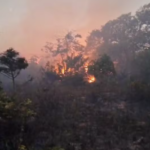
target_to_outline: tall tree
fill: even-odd
[[[51,59],[56,59],[58,68],[58,72],[62,73],[62,69],[63,70],[63,74],[67,73],[69,69],[70,70],[78,70],[86,60],[83,56],[84,51],[84,47],[79,41],[79,40],[81,37],[81,35],[72,33],[73,32],[69,32],[62,38],[57,39],[57,40],[56,44],[51,43],[47,43],[47,45],[45,46],[47,53],[48,51],[53,58]]]
[[[139,9],[136,13],[137,14],[133,15],[130,13],[122,15],[116,19],[112,20],[108,22],[103,26],[102,25],[101,29],[92,31],[87,41],[87,46],[92,45],[96,45],[96,46],[98,53],[103,54],[101,53],[106,53],[111,57],[113,61],[117,61],[118,63],[118,70],[122,72],[125,72],[130,75],[131,71],[130,64],[137,51],[138,51],[145,48],[145,46],[149,46],[150,44],[150,21],[149,17],[150,11],[150,4],[147,4]],[[96,44],[98,43],[99,45]]]
[[[66,56],[76,52],[76,53],[80,53],[83,52],[84,46],[80,44],[79,40],[81,37],[81,35],[77,34],[72,34],[74,33],[70,32],[68,33],[62,38],[57,39],[57,41],[54,45],[54,43],[47,43],[45,47],[46,52],[51,52],[49,53],[53,55],[52,56],[56,57],[57,56],[61,56],[62,59]]]
[[[11,48],[7,50],[0,56],[0,63],[1,65],[0,70],[1,74],[5,75],[7,78],[11,79],[13,84],[13,88],[15,89],[15,80],[20,73],[22,69],[26,69],[28,66],[27,60],[25,58],[21,57],[19,57],[19,53],[12,48]]]
[[[131,56],[133,55],[134,51],[138,49],[137,44],[138,43],[134,43],[134,38],[137,31],[136,27],[138,23],[136,18],[134,17],[129,13],[130,14],[125,14],[114,20],[110,21],[103,26],[99,31],[98,30],[96,35],[96,32],[95,35],[92,35],[100,38],[98,39],[102,41],[97,50],[101,54],[106,53],[111,57],[113,61],[118,61],[121,69],[124,71],[127,71],[127,66]],[[100,36],[97,36],[97,33],[98,35]],[[98,33],[99,32],[99,34]]]

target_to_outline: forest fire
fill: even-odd
[[[90,58],[88,53],[87,53],[85,49],[86,49],[85,46],[80,43],[80,39],[81,37],[80,35],[69,32],[66,36],[57,40],[56,43],[47,43],[47,45],[45,47],[46,56],[48,52],[49,54],[49,56],[45,58],[49,58],[50,56],[51,61],[52,62],[47,65],[48,69],[47,70],[53,73],[54,73],[62,78],[71,76],[76,78],[78,75],[82,77],[86,82],[91,83],[95,82],[96,79],[95,78],[93,75],[89,74],[89,69],[88,71]],[[36,61],[37,63],[38,65],[38,61]]]
[[[1,28],[0,75],[0,150],[143,150],[150,150],[150,76],[150,0],[132,0],[128,2],[119,0],[59,0],[21,0],[0,0],[1,13],[0,17],[1,21],[0,28]],[[140,3],[144,5],[136,11],[135,9]],[[61,35],[70,29],[74,31]],[[10,46],[14,46],[21,51],[17,51]],[[73,32],[80,31],[84,37],[79,34]],[[44,47],[39,51],[44,42],[46,42]],[[9,48],[3,51],[8,44]],[[118,14],[120,10],[123,14]],[[106,20],[108,16],[111,20]],[[145,6],[143,1],[147,2]],[[27,55],[22,56],[23,53]]]

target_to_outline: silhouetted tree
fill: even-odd
[[[19,53],[12,48],[11,48],[7,50],[0,56],[0,62],[1,66],[0,68],[0,72],[8,78],[12,80],[13,84],[13,88],[15,89],[15,80],[16,78],[20,73],[22,69],[26,69],[28,66],[27,60],[25,58],[21,57],[19,57]]]
[[[93,64],[89,66],[88,71],[89,73],[94,75],[96,77],[100,77],[104,76],[115,75],[116,72],[115,71],[114,65],[109,56],[105,54],[101,56],[98,60],[94,61],[93,60]]]
[[[92,31],[90,35],[87,40],[87,47],[91,46],[96,45],[97,51],[101,54],[106,53],[110,56],[111,56],[112,60],[118,62],[118,71],[130,75],[131,71],[132,68],[131,68],[130,64],[132,60],[135,55],[136,51],[138,51],[146,47],[146,46],[150,46],[150,21],[149,17],[150,11],[150,4],[149,4],[142,7],[137,11],[135,15],[133,15],[130,13],[122,15],[116,19],[112,20],[108,22],[103,26],[102,25],[101,29]]]
[[[82,36],[78,34],[74,34],[71,32],[69,32],[62,38],[57,39],[57,43],[55,44],[51,43],[47,43],[46,47],[45,45],[46,51],[46,52],[51,53],[49,54],[53,56],[53,60],[55,58],[58,63],[57,62],[58,67],[58,71],[59,69],[61,74],[61,70],[64,69],[63,73],[67,73],[69,69],[72,70],[77,70],[83,65],[86,60],[86,59],[83,58],[84,49],[85,47],[81,44],[80,44],[79,40],[81,37]]]

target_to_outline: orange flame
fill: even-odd
[[[90,75],[87,77],[88,81],[87,79],[88,83],[92,83],[96,81],[96,78],[92,75]]]
[[[71,68],[70,69],[69,67],[68,72],[71,72]]]
[[[77,71],[73,68],[67,68],[66,64],[65,63],[61,64],[61,62],[56,65],[54,65],[54,71],[62,77],[69,76],[70,75],[74,75],[76,72]],[[88,74],[88,70],[89,62],[86,62],[81,68],[81,70],[77,70],[80,72],[84,74],[84,80],[89,83],[94,83],[96,80],[95,76],[93,75]],[[85,72],[82,72],[83,71]]]
[[[87,74],[88,70],[88,66],[85,66],[85,71]]]
[[[64,76],[65,73],[65,71],[64,67],[61,71],[61,72]]]

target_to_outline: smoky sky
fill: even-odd
[[[88,35],[92,29],[96,29],[101,27],[104,23],[111,19],[114,19],[123,13],[134,12],[143,5],[148,3],[150,1],[148,0],[105,0],[0,0],[0,51],[4,51],[6,49],[10,47],[14,47],[18,51],[19,51],[23,54],[28,55],[39,54],[41,49],[45,44],[46,42],[51,41],[66,34],[69,31],[74,31],[82,34],[84,37]]]

